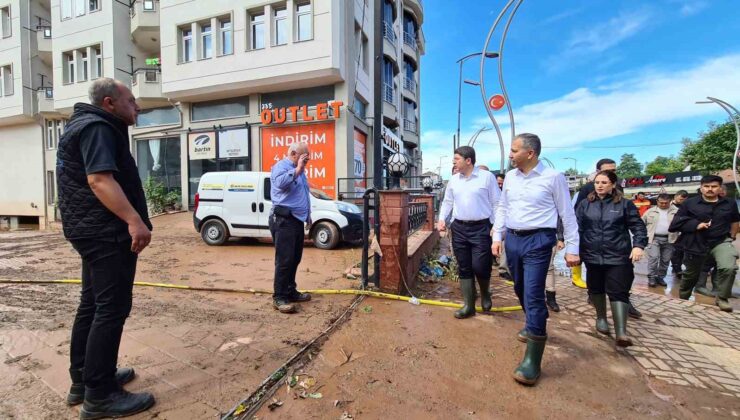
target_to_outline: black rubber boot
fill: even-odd
[[[556,300],[556,292],[554,291],[546,291],[546,304],[548,308],[554,312],[559,312],[560,308]]]
[[[536,336],[529,334],[527,340],[527,346],[523,360],[515,370],[513,376],[516,381],[525,385],[535,385],[541,373],[541,362],[545,347],[547,336]]]
[[[481,307],[484,312],[489,312],[492,307],[492,300],[490,288],[490,277],[486,279],[478,279],[478,284],[480,289],[481,299]]]
[[[628,314],[628,310],[629,304],[617,301],[610,301],[615,331],[615,335],[616,345],[620,347],[628,347],[633,345],[632,340],[627,335],[626,329]]]
[[[147,392],[141,393],[131,393],[121,389],[110,394],[104,399],[97,400],[86,397],[80,412],[80,420],[88,420],[106,418],[110,417],[115,418],[128,416],[142,412],[150,408],[155,404],[155,400],[152,394]]]
[[[600,333],[605,334],[609,334],[609,327],[607,319],[606,296],[605,294],[591,294],[591,300],[593,305],[596,311],[596,330]]]
[[[83,403],[84,399],[85,388],[83,376],[83,369],[70,369],[70,375],[72,382],[67,398],[67,404],[71,406]],[[117,369],[115,376],[116,382],[121,386],[122,386],[132,381],[136,376],[133,368],[124,367]]]
[[[636,309],[636,307],[630,302],[626,305],[628,305],[628,316],[637,319],[641,319],[642,317],[642,313]]]
[[[475,315],[475,305],[476,295],[474,281],[472,278],[460,278],[460,284],[462,293],[464,301],[464,306],[460,309],[455,312],[454,315],[456,318],[461,319],[467,318]]]
[[[696,293],[706,296],[714,297],[713,293],[707,287],[707,280],[709,276],[709,272],[700,272],[698,278],[697,282],[694,289]]]

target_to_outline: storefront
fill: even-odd
[[[202,175],[208,172],[219,171],[250,171],[252,167],[249,154],[251,144],[250,129],[246,127],[239,127],[213,131],[189,132],[188,137],[188,175],[189,205],[193,204],[195,195]]]

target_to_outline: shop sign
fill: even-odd
[[[216,149],[215,132],[202,132],[198,133],[191,133],[188,135],[189,155],[189,159],[192,160],[215,159],[216,155]]]
[[[262,109],[260,113],[260,120],[263,125],[267,125],[302,122],[321,121],[329,120],[331,118],[336,119],[340,117],[340,108],[344,103],[341,101],[329,101],[331,102],[318,103],[313,111],[309,110],[307,105],[276,108],[272,108],[272,103]]]
[[[399,137],[390,130],[390,129],[383,125],[382,128],[381,133],[383,141],[383,146],[392,152],[401,152],[402,150],[401,141]]]
[[[249,129],[236,129],[219,132],[218,140],[219,146],[218,158],[224,158],[249,157]]]
[[[307,164],[305,172],[311,187],[319,189],[331,197],[335,198],[335,126],[333,122],[275,127],[265,127],[261,129],[262,171],[269,172],[274,164],[286,157],[289,145],[298,142],[303,142],[309,145],[311,161]]]
[[[656,186],[660,186],[666,184],[677,184],[699,182],[702,177],[701,173],[697,171],[688,171],[684,172],[657,174],[650,176],[637,177],[624,179],[622,182],[622,187]]]
[[[366,188],[366,145],[367,135],[356,129],[354,131],[354,160],[353,177],[355,178],[354,183],[354,190],[359,193],[364,192]]]

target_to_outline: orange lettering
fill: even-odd
[[[267,109],[265,109],[261,111],[260,116],[261,122],[263,125],[267,125],[271,124],[272,120],[272,115],[271,110]]]
[[[298,121],[298,117],[297,112],[299,107],[295,106],[292,106],[288,108],[288,110],[292,115],[292,120],[293,122],[297,122]]]
[[[274,122],[278,124],[282,124],[286,122],[287,113],[285,108],[279,108],[275,110],[275,115]],[[282,110],[282,115],[281,113]]]
[[[340,108],[343,104],[343,102],[341,101],[333,101],[331,105],[334,113],[334,117],[335,119],[340,117]]]
[[[328,119],[327,108],[328,105],[325,103],[321,103],[316,105],[316,119],[319,120],[326,120]]]
[[[301,107],[302,115],[302,119],[305,121],[312,121],[315,119],[309,115],[308,114],[308,106],[305,105]]]

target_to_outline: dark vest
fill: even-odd
[[[66,126],[58,145],[56,171],[58,190],[58,203],[62,218],[64,235],[68,239],[97,239],[122,241],[130,238],[127,224],[104,206],[97,198],[88,184],[85,166],[80,147],[80,141],[84,129],[93,124],[107,124],[115,135],[115,151],[117,172],[113,172],[113,177],[120,185],[127,198],[147,226],[151,229],[145,197],[136,165],[129,148],[128,128],[124,121],[100,108],[87,104],[79,103],[74,106],[74,112]]]

